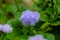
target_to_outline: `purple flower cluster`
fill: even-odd
[[[40,15],[38,12],[34,12],[29,10],[27,10],[23,12],[21,17],[20,18],[20,19],[24,25],[30,24],[31,25],[35,25],[35,23],[39,21]]]
[[[35,35],[37,36],[33,36],[29,37],[29,39],[27,40],[47,40],[41,35]]]
[[[10,25],[6,24],[2,25],[1,23],[0,26],[0,31],[1,31],[5,33],[13,32],[12,31],[12,27]]]

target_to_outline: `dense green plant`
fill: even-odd
[[[4,0],[0,0],[0,24],[6,24],[6,23],[10,24],[13,28],[13,32],[12,33],[8,33],[5,35],[2,35],[2,33],[0,33],[1,36],[0,37],[2,36],[3,37],[4,36],[4,39],[2,40],[27,40],[29,36],[34,36],[32,35],[40,34],[44,36],[47,40],[55,40],[55,36],[53,32],[52,33],[51,35],[50,30],[53,30],[53,27],[58,27],[60,24],[60,1],[58,0],[35,0],[33,3],[31,7],[28,7],[24,5],[24,0],[20,1],[21,0],[14,0],[14,3],[12,4],[7,4],[2,1]],[[27,25],[29,26],[24,26],[20,20],[19,19],[23,11],[27,10],[27,9],[39,12],[40,14],[40,19],[38,23],[35,23],[37,24],[33,26]],[[57,40],[57,39],[56,38],[56,40]],[[58,40],[59,40],[59,39],[58,38]]]

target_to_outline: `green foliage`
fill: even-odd
[[[0,0],[0,24],[6,24],[6,23],[10,24],[13,28],[13,32],[12,33],[8,33],[4,36],[4,40],[27,40],[29,36],[32,36],[38,34],[42,35],[48,40],[55,40],[55,35],[52,31],[52,34],[50,34],[50,30],[53,30],[53,27],[58,27],[59,24],[60,26],[60,0],[35,0],[32,5],[33,6],[29,7],[25,6],[23,2],[25,0],[19,1],[21,0],[16,0],[16,3],[14,0],[14,4],[4,4],[2,0]],[[27,10],[27,9],[35,11],[38,11],[40,14],[40,21],[38,23],[37,22],[35,26],[31,26],[27,25],[29,26],[24,26],[20,20],[19,19],[23,11]],[[56,37],[60,37],[60,36],[56,36]],[[60,40],[59,38],[58,40]],[[56,31],[56,30],[55,29],[55,31]],[[1,33],[0,32],[0,34],[1,34]],[[57,39],[56,38],[56,40],[57,40]]]
[[[55,40],[55,38],[53,34],[45,33],[40,31],[39,33],[38,31],[39,34],[44,36],[47,40]]]

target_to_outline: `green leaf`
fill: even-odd
[[[53,10],[52,8],[47,8],[46,10],[46,14],[47,13],[50,15],[54,14],[53,13],[52,14]]]
[[[39,28],[43,30],[49,26],[49,25],[48,21],[47,23],[45,23]]]
[[[60,13],[60,5],[57,5],[58,13]]]
[[[55,25],[56,26],[60,25],[60,21],[56,21],[54,22],[50,25]]]
[[[7,5],[7,11],[9,12],[13,12],[14,14],[17,10],[17,7],[14,5]]]
[[[40,14],[41,15],[40,20],[42,21],[49,22],[48,16],[46,15],[45,11],[41,11]]]
[[[18,36],[17,37],[15,33],[10,33],[5,36],[5,40],[7,39],[8,40],[8,39],[11,40],[27,40],[28,38],[28,36],[26,35],[22,35]]]

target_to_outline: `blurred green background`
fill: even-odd
[[[9,33],[5,35],[4,40],[27,40],[28,38],[28,36],[36,35],[37,34],[41,34],[42,35],[49,40],[60,40],[60,0],[33,0],[35,1],[32,0],[32,2],[33,2],[31,6],[27,6],[27,3],[25,6],[25,2],[24,4],[25,0],[0,0],[0,24],[4,24],[8,23],[9,24],[14,28],[12,33]],[[35,26],[31,28],[32,27],[25,27],[21,22],[20,20],[19,22],[19,19],[23,11],[27,10],[28,9],[34,11],[35,11],[39,12],[41,17],[40,16],[40,21],[38,23],[37,22]],[[1,32],[0,34],[1,36]]]

